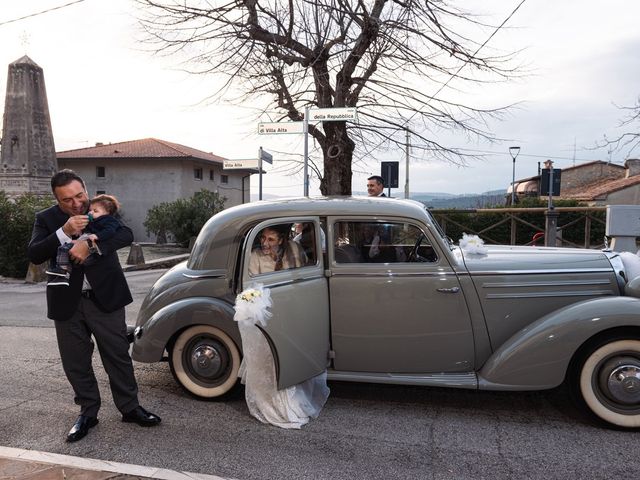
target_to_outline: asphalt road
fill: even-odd
[[[44,286],[0,282],[0,445],[4,446],[210,474],[239,479],[497,479],[611,479],[640,477],[640,462],[636,461],[640,440],[639,433],[608,430],[591,425],[574,410],[564,389],[534,393],[483,392],[449,389],[377,385],[330,383],[331,395],[319,418],[299,430],[284,430],[262,424],[249,415],[241,392],[230,400],[206,402],[194,400],[177,387],[166,364],[135,364],[143,405],[164,417],[159,428],[146,429],[122,423],[109,395],[108,383],[96,354],[95,363],[103,397],[100,422],[82,442],[66,444],[63,437],[79,411],[72,401],[72,392],[62,372],[51,323],[44,318]],[[127,273],[136,301],[127,314],[132,323],[143,295],[161,271]]]

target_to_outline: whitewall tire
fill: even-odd
[[[574,387],[587,408],[600,419],[614,426],[625,428],[640,428],[640,340],[632,338],[613,338],[600,341],[582,356],[583,361],[579,364],[574,380]]]
[[[176,340],[170,353],[169,359],[172,373],[177,382],[190,393],[197,397],[209,399],[220,397],[231,391],[238,381],[238,374],[241,358],[239,350],[233,340],[223,331],[215,327],[207,325],[197,325],[188,328],[180,333]]]

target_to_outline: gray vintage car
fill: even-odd
[[[236,386],[242,354],[241,338],[233,318],[235,295],[256,282],[271,290],[273,316],[263,331],[274,353],[279,388],[288,387],[328,369],[329,379],[349,381],[495,390],[547,390],[567,381],[577,402],[598,419],[622,428],[640,427],[640,279],[628,279],[620,256],[613,252],[576,249],[489,245],[485,254],[469,253],[454,244],[445,236],[422,203],[391,199],[338,197],[257,202],[230,208],[212,217],[201,230],[189,259],[166,272],[149,291],[138,316],[132,357],[139,362],[156,362],[167,359],[178,383],[193,395],[206,398],[220,397]],[[299,243],[306,261],[300,266],[263,273],[249,271],[251,251],[260,247],[260,234],[267,226],[291,232],[287,241]],[[300,232],[294,240],[294,228]]]

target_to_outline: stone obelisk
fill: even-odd
[[[45,194],[50,193],[50,177],[58,168],[43,73],[42,69],[26,55],[9,65],[0,154],[0,190],[3,190],[11,197],[24,193]]]

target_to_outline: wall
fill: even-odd
[[[597,201],[598,205],[640,205],[640,185],[633,185],[633,186],[610,193],[604,201]]]
[[[589,164],[562,170],[561,185],[561,191],[564,189],[571,189],[595,183],[602,180],[624,178],[626,173],[623,167],[617,165],[601,162]]]
[[[214,182],[209,180],[210,163],[191,160],[175,159],[154,159],[59,159],[60,168],[70,168],[76,171],[85,181],[89,195],[94,196],[99,190],[115,196],[122,202],[122,215],[125,222],[133,231],[135,242],[155,242],[155,236],[147,234],[143,225],[148,210],[153,206],[163,202],[170,202],[180,198],[188,198],[201,189],[217,191],[228,198],[225,208],[242,203],[241,174],[229,175],[229,186],[236,186],[241,190],[231,190],[232,195],[227,195],[229,191],[219,186],[221,167],[214,166]],[[193,173],[194,165],[201,166],[203,170],[203,180],[196,180]],[[105,166],[105,177],[99,179],[96,175],[96,166]]]

